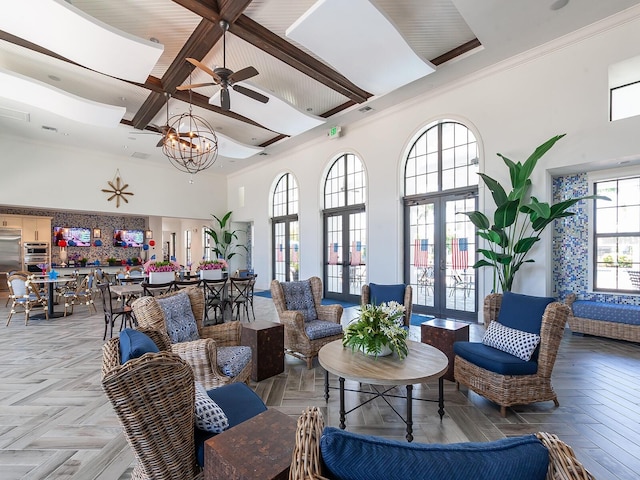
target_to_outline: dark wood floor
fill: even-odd
[[[25,328],[22,315],[18,314],[0,336],[0,479],[129,479],[133,458],[114,414],[100,387],[100,366],[103,324],[102,315],[89,315],[84,307],[76,307],[75,313],[66,319],[34,320]],[[562,405],[558,409],[548,402],[509,409],[507,418],[500,417],[497,406],[472,393],[457,391],[453,383],[445,382],[445,418],[440,422],[433,402],[418,402],[414,413],[414,441],[433,442],[484,441],[536,431],[554,432],[575,448],[578,457],[598,479],[637,479],[640,468],[640,345],[591,337],[574,336],[566,330],[552,379]],[[308,405],[321,406],[328,425],[338,425],[338,406],[336,393],[325,403],[323,389],[324,374],[320,366],[308,371],[298,359],[287,358],[285,373],[252,385],[268,405],[295,417]],[[349,415],[346,422],[348,430],[403,439],[405,426],[383,401],[375,401]],[[276,320],[272,300],[256,297],[257,318]],[[416,386],[415,393],[423,398],[434,399],[438,388],[434,383]],[[476,340],[482,336],[483,326],[472,325],[471,337]],[[347,394],[347,402],[353,406],[364,394]],[[6,319],[8,312],[0,298],[0,318]],[[419,339],[419,327],[411,327],[412,338]],[[345,321],[355,314],[355,308],[345,312]]]

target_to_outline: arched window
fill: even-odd
[[[347,153],[337,158],[327,173],[324,186],[324,248],[325,252],[324,265],[324,277],[325,297],[330,298],[358,302],[362,285],[366,280],[367,242],[367,222],[365,210],[366,188],[366,176],[362,162],[356,155]]]
[[[299,191],[297,183],[292,174],[286,173],[280,177],[274,190],[272,201],[272,243],[274,250],[272,261],[272,278],[282,281],[298,280],[300,252],[298,212],[298,197]]]
[[[421,133],[409,149],[404,166],[405,282],[411,284],[414,290],[413,299],[417,312],[446,317],[473,319],[477,318],[476,279],[474,268],[476,246],[474,226],[462,212],[477,210],[477,204],[479,152],[476,137],[468,127],[456,121],[444,120],[430,125]]]

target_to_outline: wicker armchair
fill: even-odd
[[[322,414],[318,407],[307,407],[298,420],[295,443],[290,470],[289,480],[328,480],[320,474],[322,462],[320,447],[320,440],[324,426],[324,422]],[[538,431],[536,435],[549,452],[549,465],[546,480],[594,480],[594,478],[577,459],[574,452],[570,446],[560,440],[556,435]],[[393,465],[389,465],[389,469],[393,471]]]
[[[217,325],[204,326],[204,291],[196,286],[191,286],[179,291],[164,295],[160,298],[187,293],[190,299],[193,313],[197,324],[200,340],[171,344],[171,351],[178,354],[192,366],[196,380],[203,384],[207,390],[235,382],[248,382],[251,372],[251,361],[234,377],[226,376],[220,369],[218,365],[217,351],[218,347],[239,346],[242,328],[240,322],[230,322]],[[157,297],[141,297],[132,304],[134,314],[140,328],[159,330],[163,332],[167,331],[164,313],[157,301]]]
[[[149,353],[120,365],[119,338],[109,339],[103,346],[102,382],[103,389],[110,401],[122,425],[125,436],[135,455],[137,462],[132,473],[132,480],[189,480],[203,477],[196,463],[194,436],[194,406],[195,400],[193,371],[187,362],[169,351],[168,337],[159,332],[143,330],[161,349],[161,353]]]
[[[279,316],[280,322],[284,324],[285,330],[285,353],[289,354],[306,361],[308,370],[312,368],[313,358],[317,356],[320,349],[326,344],[342,338],[342,333],[314,339],[310,339],[305,329],[305,321],[301,312],[296,310],[287,310],[287,304],[284,291],[281,284],[278,280],[272,280],[270,288],[272,298]],[[318,320],[327,321],[339,324],[343,313],[343,307],[337,304],[333,305],[322,305],[322,280],[318,277],[310,277],[310,281],[314,304]]]
[[[371,298],[371,289],[370,284],[363,284],[361,291],[361,305],[370,304],[373,299],[377,304],[393,300],[405,306],[404,323],[405,327],[409,327],[412,313],[412,287],[409,285],[404,286],[402,298],[391,298],[392,295],[388,297],[383,295],[384,298]],[[371,284],[374,285],[374,289],[391,290],[389,293],[399,287],[399,285],[379,285]]]
[[[506,417],[506,408],[513,405],[520,405],[544,401],[553,401],[555,405],[560,406],[551,383],[551,375],[569,313],[569,308],[565,305],[555,301],[547,306],[542,317],[539,350],[537,361],[537,370],[535,374],[523,375],[502,375],[482,368],[456,354],[454,362],[454,376],[458,386],[462,384],[500,406],[501,415]],[[491,321],[497,320],[502,300],[502,294],[489,294],[484,301],[484,314],[485,324],[488,328]]]

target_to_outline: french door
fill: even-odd
[[[325,241],[324,252],[324,285],[326,298],[344,301],[359,304],[362,286],[366,281],[367,248],[366,233],[366,214],[362,206],[324,213],[324,235]]]
[[[477,210],[477,195],[475,189],[471,191],[443,194],[405,201],[405,283],[412,284],[413,292],[414,312],[432,315],[443,318],[477,320],[476,273],[472,266],[475,262],[476,254],[475,227],[462,212]]]

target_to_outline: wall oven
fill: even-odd
[[[25,242],[23,245],[23,251],[24,269],[30,272],[38,272],[41,270],[38,265],[50,263],[49,248],[49,243],[33,242]]]

